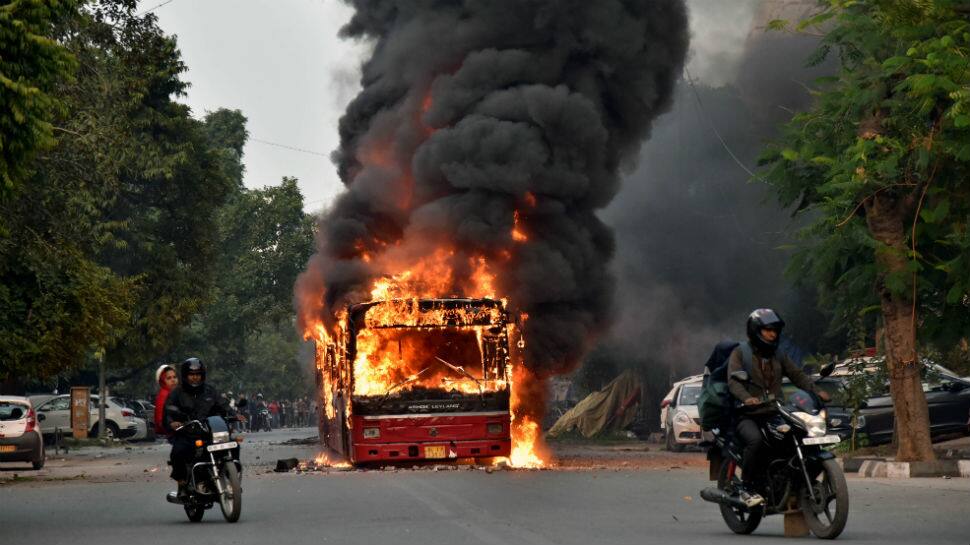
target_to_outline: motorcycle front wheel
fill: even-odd
[[[219,476],[222,493],[219,499],[220,507],[226,521],[232,523],[237,522],[241,513],[242,489],[238,471],[234,462],[228,462],[223,466]]]
[[[822,462],[822,469],[813,484],[812,491],[814,499],[806,488],[802,489],[799,497],[800,507],[803,513],[807,524],[812,533],[819,538],[826,539],[833,539],[839,536],[843,531],[847,521],[849,509],[849,496],[846,481],[842,470],[834,459],[829,459]]]
[[[737,534],[750,534],[757,528],[760,523],[763,513],[760,507],[750,511],[736,508],[723,504],[719,504],[722,517],[729,528]],[[718,488],[730,494],[735,494],[737,487],[742,483],[737,474],[739,469],[733,459],[729,458],[722,462],[718,480]]]

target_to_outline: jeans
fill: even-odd
[[[736,427],[737,435],[740,441],[744,446],[742,457],[742,480],[745,485],[751,485],[756,478],[759,458],[764,446],[764,439],[761,430],[763,424],[762,420],[749,417],[744,417],[738,423]]]
[[[195,457],[195,450],[194,439],[182,436],[171,438],[172,449],[170,454],[171,470],[171,478],[178,481],[188,481],[188,475],[187,464],[191,463]]]

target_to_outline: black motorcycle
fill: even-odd
[[[251,431],[255,432],[262,431],[272,431],[272,423],[271,414],[267,407],[263,407],[258,409],[257,409],[252,419],[251,427]]]
[[[847,522],[849,506],[848,490],[843,472],[832,453],[822,447],[840,442],[839,436],[827,434],[826,413],[819,398],[811,393],[796,389],[782,401],[769,396],[753,408],[769,406],[776,412],[761,429],[766,445],[763,456],[765,470],[755,479],[755,491],[765,499],[762,504],[750,508],[737,496],[737,489],[741,483],[740,473],[743,445],[732,433],[714,429],[714,443],[709,453],[712,480],[717,475],[717,487],[710,487],[699,492],[703,499],[719,504],[722,516],[730,529],[739,534],[748,534],[755,531],[764,515],[802,513],[809,530],[818,538],[833,539],[840,535]],[[732,377],[743,382],[749,382],[748,373],[738,370]]]
[[[166,498],[168,502],[182,505],[190,521],[199,522],[203,518],[204,512],[218,502],[227,522],[237,522],[240,516],[242,503],[241,473],[242,468],[239,458],[239,444],[226,421],[221,416],[211,416],[204,421],[192,420],[174,431],[178,434],[185,434],[195,438],[195,456],[189,468],[188,497],[184,501],[174,492],[170,492]]]

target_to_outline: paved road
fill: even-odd
[[[166,543],[341,544],[553,544],[730,543],[783,543],[781,517],[767,518],[753,538],[729,534],[714,505],[698,500],[697,491],[708,484],[703,473],[695,468],[669,469],[486,472],[473,470],[441,471],[379,471],[338,473],[276,474],[256,465],[246,474],[242,520],[233,526],[222,521],[218,508],[208,512],[202,524],[189,523],[179,507],[163,502],[169,484],[160,475],[132,472],[121,482],[58,481],[38,483],[21,482],[0,486],[0,544],[98,543],[106,545]],[[955,543],[970,544],[970,479],[896,481],[851,479],[852,508],[848,527],[841,540],[856,543]],[[251,457],[273,458],[285,448],[257,442],[249,445]]]

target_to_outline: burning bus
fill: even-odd
[[[318,330],[316,350],[318,391],[320,396],[320,436],[323,443],[355,464],[465,458],[509,457],[512,451],[510,402],[511,376],[510,336],[512,327],[504,302],[492,299],[431,298],[427,299],[390,299],[350,305],[340,315],[332,335]]]

